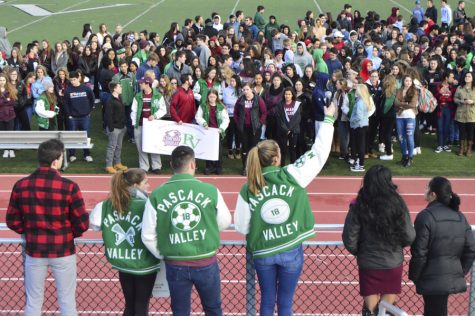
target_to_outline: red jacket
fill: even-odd
[[[178,87],[177,91],[172,97],[170,107],[170,113],[173,120],[177,122],[190,123],[194,120],[196,112],[196,108],[193,91],[190,87],[187,92],[183,87]]]

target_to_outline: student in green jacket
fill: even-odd
[[[60,109],[57,105],[57,98],[54,91],[54,84],[49,81],[43,83],[44,91],[38,99],[35,105],[35,113],[36,113],[39,130],[58,130],[57,115]]]
[[[219,232],[227,228],[231,222],[231,215],[220,191],[213,185],[199,181],[194,176],[196,168],[196,163],[193,149],[186,146],[178,146],[173,151],[171,157],[171,167],[174,174],[169,181],[154,190],[147,201],[142,229],[142,240],[148,249],[157,257],[163,257],[166,265],[166,272],[171,298],[171,306],[173,315],[190,315],[191,290],[194,284],[198,292],[206,315],[222,315],[221,303],[220,276],[216,253],[220,243]]]
[[[147,192],[149,185],[145,170],[133,168],[124,172],[120,171],[113,176],[110,198],[96,205],[90,215],[90,226],[93,230],[102,231],[102,236],[104,241],[106,257],[114,269],[119,270],[119,278],[125,299],[125,306],[124,315],[147,316],[149,303],[157,273],[160,267],[160,260],[151,254],[144,245],[141,239],[142,223],[145,205],[148,196]]]
[[[306,188],[323,167],[329,155],[333,136],[334,117],[336,110],[333,104],[324,108],[325,118],[311,149],[303,155],[292,164],[282,167],[280,149],[276,141],[270,140],[261,141],[248,154],[247,170],[248,176],[247,183],[243,185],[238,197],[234,217],[235,229],[246,236],[248,250],[252,255],[259,282],[261,294],[260,316],[267,316],[274,315],[274,308],[277,300],[277,310],[279,315],[286,316],[292,315],[293,296],[303,267],[303,251],[302,242],[315,236],[314,229],[314,218],[307,195]]]

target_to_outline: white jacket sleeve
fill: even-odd
[[[53,118],[56,114],[54,111],[48,110],[45,109],[45,102],[42,100],[40,99],[36,101],[35,111],[38,115],[39,116],[43,118],[49,118],[47,119]]]
[[[142,228],[141,237],[142,241],[149,251],[157,258],[162,259],[162,257],[157,246],[157,239],[156,222],[157,220],[156,209],[151,205],[150,200],[147,200],[145,207],[142,224]]]
[[[200,86],[199,84],[195,84],[193,88],[193,92],[195,100],[199,102],[201,101]]]
[[[222,231],[229,227],[231,223],[231,214],[229,210],[219,189],[217,189],[217,198],[218,196],[217,205],[217,222],[219,231]]]
[[[234,218],[235,230],[240,233],[244,235],[246,235],[249,233],[251,216],[251,212],[249,206],[249,205],[239,193],[238,195],[235,212],[234,213]]]
[[[227,111],[225,107],[224,110],[222,112],[222,121],[220,126],[218,127],[224,131],[228,128],[230,121],[230,119]]]
[[[166,106],[164,97],[162,96],[159,100],[159,107],[158,111],[154,114],[154,119],[159,119],[166,115]]]
[[[301,187],[305,187],[308,186],[321,170],[327,161],[330,151],[333,138],[333,133],[334,129],[333,124],[333,119],[325,116],[324,124],[322,124],[317,135],[314,143],[311,149],[296,160],[294,163],[287,166],[287,170],[294,178]]]
[[[101,226],[102,212],[103,202],[101,202],[97,204],[92,211],[89,216],[89,228],[95,231],[101,231]]]
[[[197,124],[204,127],[206,125],[207,127],[207,124],[204,118],[203,117],[203,111],[201,106],[198,106],[198,107],[197,111],[195,115],[195,119]]]
[[[131,120],[132,126],[136,127],[138,125],[136,121],[137,111],[138,107],[136,98],[134,96],[133,102],[131,106],[131,112],[130,117],[131,115]]]

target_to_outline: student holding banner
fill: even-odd
[[[211,89],[207,92],[206,102],[202,102],[199,107],[195,116],[196,123],[207,129],[210,127],[215,128],[219,128],[220,140],[223,140],[230,120],[225,106],[221,102],[219,98],[218,91]],[[206,167],[204,173],[206,176],[213,172],[219,175],[222,173],[222,141],[219,142],[219,159],[215,161],[206,160]]]
[[[102,236],[104,241],[106,257],[114,269],[119,270],[119,278],[125,300],[125,306],[124,315],[132,315],[143,316],[148,315],[149,302],[154,285],[157,273],[160,267],[160,260],[154,257],[143,244],[141,237],[142,220],[146,201],[148,196],[147,192],[149,185],[145,171],[139,168],[133,168],[126,171],[120,171],[113,176],[110,198],[96,205],[90,215],[90,226],[93,230],[102,231]]]
[[[139,80],[140,92],[135,95],[132,105],[131,118],[134,129],[135,140],[139,156],[139,167],[147,172],[148,172],[150,167],[149,158],[149,154],[142,151],[142,126],[144,118],[150,120],[159,119],[166,114],[166,107],[163,96],[156,90],[152,88],[153,79],[146,77]],[[160,174],[162,165],[160,155],[156,154],[150,154],[152,173],[156,174]]]

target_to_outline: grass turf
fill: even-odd
[[[394,161],[382,161],[378,159],[367,159],[365,163],[366,169],[375,164],[382,164],[392,169],[394,175],[409,176],[433,176],[437,175],[467,177],[475,176],[475,157],[471,159],[464,156],[460,157],[455,154],[457,148],[453,148],[453,153],[442,152],[437,155],[434,151],[436,144],[436,137],[429,135],[422,135],[422,155],[414,157],[414,165],[410,168],[404,168],[397,163],[401,158],[399,146],[394,143]],[[92,114],[91,132],[90,136],[94,145],[92,152],[94,163],[88,163],[83,160],[81,151],[77,151],[76,155],[78,160],[70,165],[65,173],[105,173],[105,155],[107,143],[107,137],[102,131],[100,105],[95,108]],[[36,168],[36,150],[18,150],[14,159],[2,159],[0,172],[7,173],[30,173]],[[321,174],[329,176],[334,175],[346,176],[351,175],[362,175],[351,172],[347,164],[338,158],[337,154],[332,153]],[[132,167],[138,167],[138,162],[136,146],[127,142],[125,136],[122,157],[123,164]],[[224,174],[239,174],[241,170],[241,160],[230,160],[226,156],[223,160]],[[169,156],[162,156],[163,173],[167,174],[171,173],[169,166]],[[198,160],[198,174],[204,170],[204,161]]]
[[[249,0],[207,0],[201,1],[191,0],[123,1],[128,6],[114,6],[118,2],[110,0],[93,1],[89,0],[55,0],[42,2],[7,0],[0,4],[0,24],[6,26],[9,31],[8,37],[11,42],[20,41],[24,47],[33,40],[48,39],[51,43],[81,35],[83,23],[91,23],[96,32],[99,23],[105,22],[112,33],[116,24],[122,24],[125,30],[139,30],[157,31],[162,37],[173,20],[183,24],[185,18],[197,15],[209,16],[211,12],[219,12],[224,22],[230,13],[241,10],[247,15],[254,16],[257,4],[262,4],[267,8],[263,16],[276,15],[278,23],[289,25],[292,29],[296,29],[298,19],[303,17],[307,10],[313,10],[317,15],[321,12],[332,12],[334,18],[347,2],[364,14],[367,10],[376,10],[384,20],[390,13],[392,5],[400,7],[407,23],[409,21],[410,11],[414,6],[414,0],[387,0],[383,1],[367,0],[336,0],[332,1],[322,0],[262,0],[257,2]],[[422,142],[424,155],[415,157],[414,167],[406,169],[397,164],[401,157],[396,143],[394,161],[385,162],[375,159],[367,159],[366,168],[377,163],[390,166],[395,175],[431,176],[435,175],[458,176],[475,176],[475,160],[457,156],[453,153],[434,154],[435,136],[424,135]],[[93,122],[91,128],[91,136],[95,145],[92,154],[95,159],[93,163],[87,163],[80,159],[69,167],[66,173],[103,173],[107,138],[102,132],[100,121],[100,110],[96,109],[93,114]],[[17,159],[2,159],[0,172],[9,173],[29,173],[36,167],[36,152],[29,150],[17,151]],[[353,175],[346,164],[332,155],[321,174],[327,175]],[[56,14],[45,17],[33,17],[12,6],[19,4],[35,4]],[[125,141],[123,149],[123,163],[131,167],[138,166],[136,146]],[[241,168],[241,162],[224,158],[225,174],[238,174]],[[475,0],[467,0],[466,11],[469,16],[475,14]],[[165,173],[170,172],[168,167],[169,159],[165,156],[162,160]],[[198,167],[204,170],[204,162],[200,161]],[[82,153],[78,152],[77,157],[82,157]],[[455,10],[455,1],[451,5]]]

